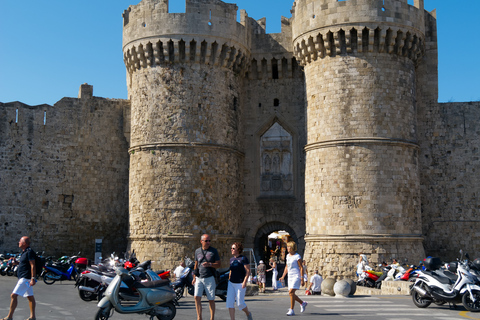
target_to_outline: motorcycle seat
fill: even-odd
[[[136,281],[133,285],[134,288],[156,288],[170,285],[170,281],[167,279],[164,279],[160,280],[150,281],[140,282]]]
[[[440,274],[434,271],[424,271],[424,272],[429,274],[438,281],[443,284],[451,284],[454,282],[450,278],[445,276],[444,274]]]

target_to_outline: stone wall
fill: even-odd
[[[79,99],[65,97],[53,106],[48,105],[30,106],[17,102],[0,104],[0,229],[0,252],[17,252],[19,236],[26,235],[32,237],[32,247],[49,255],[72,255],[81,251],[83,256],[93,259],[96,239],[103,239],[103,254],[125,251],[128,216],[128,156],[126,139],[124,133],[124,112],[129,106],[128,101],[96,98],[81,90]]]
[[[419,133],[421,152],[419,157],[420,163],[422,219],[426,255],[437,256],[447,261],[454,260],[459,257],[459,250],[462,249],[473,258],[480,257],[480,221],[478,217],[480,188],[478,181],[480,181],[480,158],[479,154],[480,146],[480,130],[478,124],[480,120],[480,102],[465,102],[461,103],[435,103],[422,108],[419,118]]]

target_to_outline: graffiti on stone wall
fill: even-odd
[[[292,136],[279,123],[275,123],[260,137],[261,167],[261,196],[293,196],[293,172],[292,155]]]
[[[349,196],[332,196],[333,209],[350,209],[357,208],[360,206],[361,202],[361,196],[353,196],[347,195]]]

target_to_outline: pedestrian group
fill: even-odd
[[[202,308],[201,299],[204,292],[209,302],[210,320],[214,320],[215,314],[215,291],[216,287],[215,272],[221,265],[220,258],[217,249],[211,246],[211,237],[204,233],[201,237],[201,246],[195,250],[195,265],[193,274],[194,298],[197,316],[197,320],[202,320]],[[243,245],[239,242],[234,242],[231,246],[230,268],[226,302],[231,320],[235,320],[235,307],[244,312],[248,320],[253,320],[252,313],[248,308],[245,302],[245,296],[247,285],[251,275],[250,268],[250,261],[243,254]],[[36,304],[32,288],[35,284],[36,268],[35,264],[36,254],[30,247],[30,238],[24,235],[19,242],[19,247],[23,250],[18,263],[18,281],[11,295],[10,307],[8,315],[0,320],[13,320],[13,315],[17,306],[17,296],[27,297],[31,314],[27,320],[36,320],[35,309]],[[283,282],[284,278],[288,275],[288,289],[290,300],[290,307],[287,313],[288,317],[295,315],[294,308],[297,301],[300,305],[300,312],[304,312],[308,303],[297,296],[296,292],[302,286],[306,286],[308,278],[305,263],[297,252],[297,244],[293,241],[288,241],[287,245],[286,264],[283,274],[279,280]],[[273,290],[278,290],[277,277],[278,273],[276,259],[270,258],[269,263],[270,269],[266,269],[265,263],[261,260],[257,269],[257,279],[260,292],[265,292],[266,271],[272,271],[272,280]],[[308,289],[313,294],[320,294],[322,278],[316,270],[312,277]],[[182,262],[175,272],[175,276],[179,278],[185,266]]]

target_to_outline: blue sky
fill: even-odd
[[[140,0],[50,0],[46,1],[32,0],[2,1],[0,23],[0,102],[20,101],[34,106],[45,103],[52,105],[63,97],[77,97],[80,84],[87,82],[94,86],[94,96],[127,99],[126,76],[122,51],[122,13],[130,5],[138,4]],[[437,8],[437,19],[439,50],[439,102],[480,101],[480,65],[478,57],[480,50],[480,42],[476,36],[480,26],[480,0],[425,0],[425,9],[430,11]],[[244,0],[232,1],[228,3],[236,3],[240,9],[245,9],[250,17],[257,19],[267,17],[267,32],[272,33],[280,32],[280,16],[291,17],[290,10],[294,0]],[[183,12],[185,4],[183,0],[170,0],[170,12]]]

